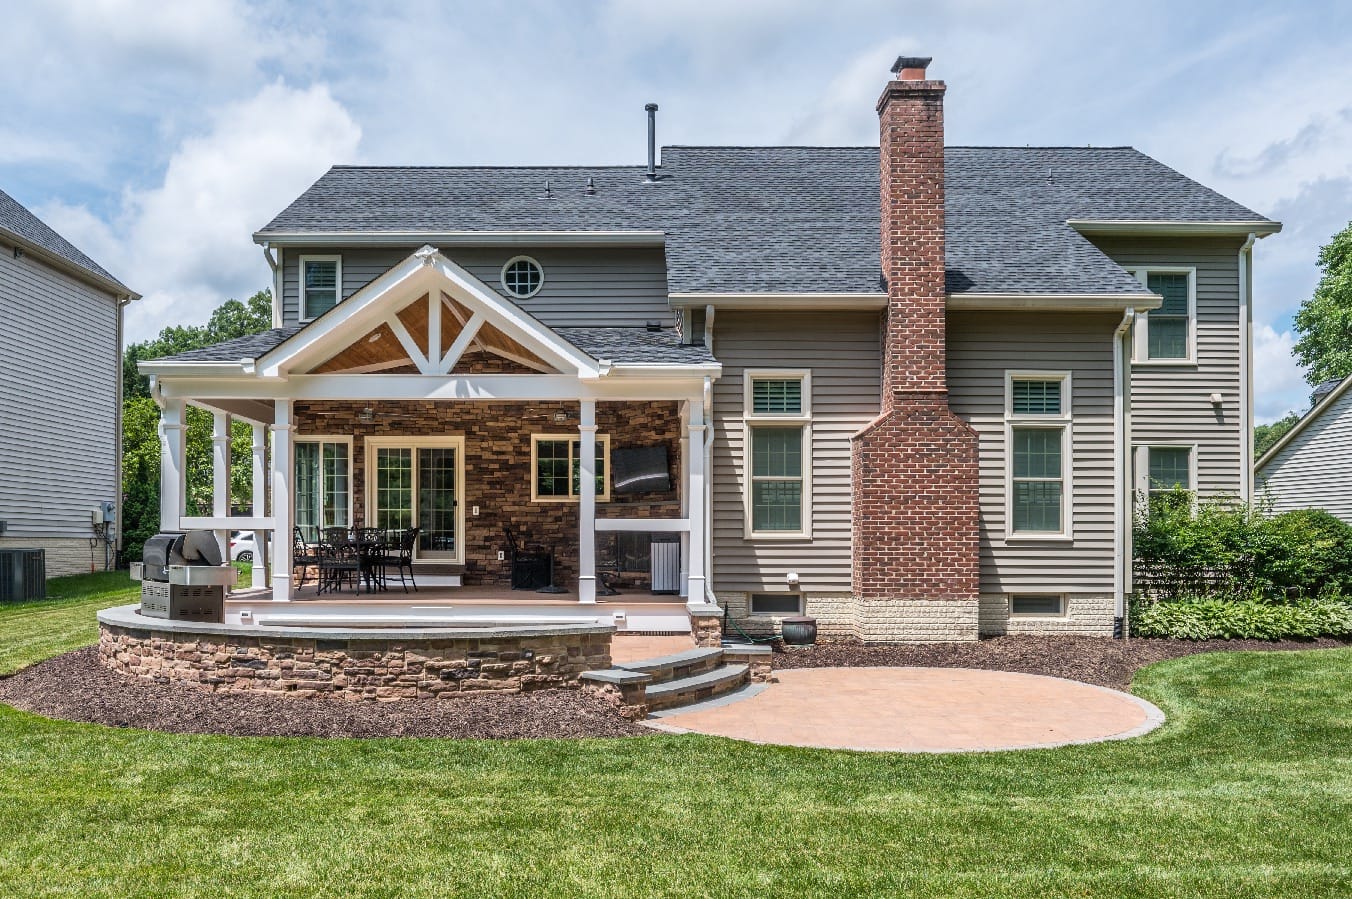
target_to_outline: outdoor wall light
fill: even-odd
[[[362,410],[358,417],[360,422],[368,424],[374,422],[375,414],[373,408],[368,406]]]
[[[797,572],[788,572],[786,576],[786,581],[790,587],[794,587],[798,586],[800,579]]]
[[[1214,406],[1220,406],[1223,402],[1223,395],[1219,392],[1214,392],[1210,394],[1209,399],[1210,403]]]

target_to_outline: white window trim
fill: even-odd
[[[1068,371],[1028,370],[1005,370],[1005,443],[1004,464],[1005,486],[1005,542],[1070,542],[1075,538],[1072,516],[1073,504],[1073,384],[1072,373]],[[1039,531],[1015,532],[1013,528],[1014,516],[1013,431],[1021,427],[1047,428],[1053,427],[1061,429],[1062,491],[1061,530],[1057,532],[1043,532]],[[1013,396],[1012,383],[1016,380],[1061,380],[1061,413],[1056,415],[1038,414],[1014,414],[1012,410]]]
[[[1149,313],[1138,313],[1133,331],[1133,365],[1148,366],[1197,366],[1197,334],[1198,330],[1197,307],[1197,270],[1195,266],[1148,265],[1127,269],[1143,286],[1147,286],[1149,274],[1186,274],[1188,278],[1188,312],[1187,357],[1175,359],[1148,359],[1148,329]]]
[[[307,316],[306,300],[305,267],[308,262],[335,262],[335,307],[343,301],[342,255],[301,255],[298,260],[298,322],[303,323],[308,323],[318,316]]]
[[[503,290],[509,297],[515,300],[522,300],[532,298],[540,293],[546,282],[546,274],[544,266],[534,257],[526,255],[517,255],[507,260],[500,269],[499,280]],[[506,279],[506,272],[508,268],[518,261],[524,261],[532,263],[540,271],[540,281],[534,290],[527,294],[517,294],[509,288]]]
[[[571,493],[571,478],[569,482],[570,496],[538,496],[537,466],[538,458],[538,443],[542,441],[569,441],[570,469],[571,469],[572,443],[580,440],[580,433],[535,433],[530,436],[531,453],[530,458],[530,479],[531,501],[537,503],[579,503],[580,497]],[[596,493],[595,502],[609,502],[611,498],[611,450],[609,434],[597,433],[595,438],[597,446],[601,448],[605,475],[602,485],[604,489]]]
[[[1007,594],[1007,605],[1008,617],[1015,619],[1065,619],[1069,617],[1069,598],[1066,593],[1054,591],[1023,591]],[[1059,609],[1055,612],[1014,612],[1014,599],[1018,597],[1045,597],[1054,596],[1059,600]]]
[[[768,541],[800,541],[812,538],[812,491],[813,471],[812,458],[811,369],[745,369],[743,373],[743,462],[745,474],[743,481],[743,535],[745,540]],[[752,432],[757,427],[769,427],[799,426],[802,433],[802,528],[797,531],[754,531],[752,501],[753,491]],[[753,408],[753,382],[757,380],[790,380],[801,380],[801,411],[796,414],[774,413],[754,413]]]
[[[1152,442],[1133,444],[1134,480],[1134,490],[1140,500],[1149,500],[1149,452],[1153,449],[1176,449],[1187,450],[1189,454],[1189,482],[1185,488],[1195,495],[1197,491],[1198,471],[1198,444],[1179,442]]]
[[[292,485],[292,505],[293,515],[297,505],[296,489],[298,485],[295,474],[295,457],[294,448],[301,444],[343,443],[347,445],[347,465],[348,487],[347,519],[350,527],[354,521],[355,494],[353,437],[349,435],[316,435],[306,434],[294,436],[291,471]],[[320,453],[321,487],[320,505],[322,514],[322,447]],[[320,524],[321,531],[325,526]]]
[[[465,441],[464,436],[367,436],[364,441],[364,498],[369,520],[374,517],[376,497],[376,450],[380,448],[452,448],[457,451],[456,494],[458,501],[456,507],[456,527],[457,531],[456,552],[453,558],[442,557],[418,559],[415,548],[414,564],[464,564],[466,548]],[[417,488],[415,482],[414,493],[416,498]]]

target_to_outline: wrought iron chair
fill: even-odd
[[[306,542],[302,529],[298,525],[293,531],[293,579],[296,569],[300,568],[300,578],[298,587],[304,587],[310,568],[318,565],[319,559],[318,550],[316,544]]]
[[[320,544],[318,556],[319,580],[319,593],[333,592],[341,589],[344,583],[350,583],[360,592],[360,564],[356,549],[346,528],[333,527],[324,530],[324,541]]]
[[[386,532],[378,528],[358,528],[354,530],[360,577],[365,581],[369,591],[386,590],[386,568],[389,559]]]
[[[413,557],[419,534],[421,529],[415,527],[405,530],[401,535],[395,553],[386,555],[385,566],[393,564],[399,577],[404,593],[408,592],[408,583],[412,583],[415,593],[418,589],[413,573]],[[406,584],[404,575],[404,571],[408,571],[408,580]]]

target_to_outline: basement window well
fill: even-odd
[[[518,299],[530,298],[539,292],[543,286],[544,276],[542,267],[535,259],[525,256],[517,256],[505,263],[501,271],[501,282],[504,289],[508,294]]]

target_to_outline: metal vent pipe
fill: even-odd
[[[645,179],[651,182],[657,180],[656,165],[656,147],[655,116],[659,106],[655,103],[648,103],[645,107],[648,116],[647,161],[647,170],[645,174]]]

